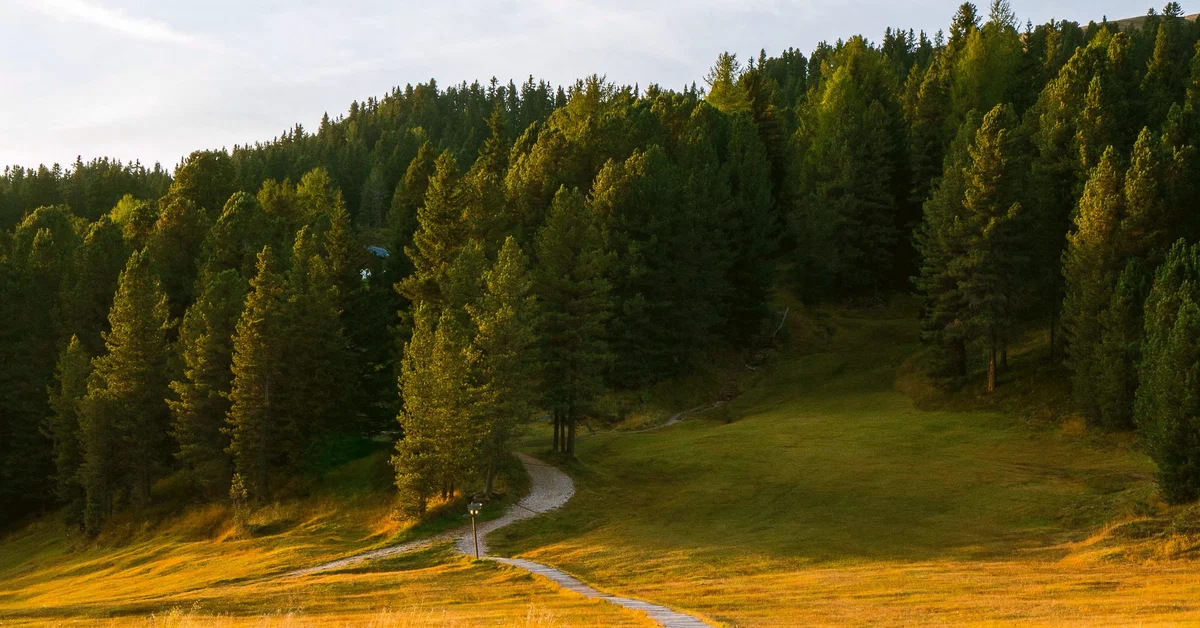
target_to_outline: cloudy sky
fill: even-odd
[[[887,25],[935,31],[946,26],[960,0],[633,0],[422,1],[317,0],[303,4],[278,0],[0,0],[0,164],[70,163],[76,155],[113,157],[172,166],[188,151],[269,139],[298,121],[313,128],[324,112],[343,113],[351,100],[385,93],[393,86],[436,78],[441,85],[492,77],[521,80],[530,75],[561,84],[594,72],[616,81],[677,87],[700,79],[717,54],[725,49],[745,55],[796,47],[807,53],[817,42],[862,33],[877,41]],[[1146,0],[1012,0],[1021,20],[1116,18],[1144,14]]]

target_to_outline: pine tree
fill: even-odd
[[[149,256],[142,252],[131,256],[122,275],[109,317],[111,330],[104,336],[106,353],[94,359],[82,408],[81,431],[85,451],[81,475],[87,495],[85,519],[88,530],[94,532],[111,512],[115,495],[124,494],[135,504],[146,504],[150,498],[150,487],[168,465],[170,446],[168,438],[169,412],[165,401],[169,383],[167,334],[171,325],[165,293],[152,271]]]
[[[1133,409],[1138,380],[1136,369],[1140,360],[1143,335],[1143,306],[1149,291],[1151,276],[1141,259],[1135,258],[1129,261],[1117,279],[1110,302],[1099,314],[1100,341],[1094,352],[1096,358],[1095,381],[1090,384],[1096,393],[1096,403],[1099,413],[1099,423],[1108,429],[1129,429],[1133,427]]]
[[[191,153],[181,166],[177,169],[169,192],[169,196],[190,201],[198,210],[213,215],[219,211],[236,189],[235,170],[233,162],[227,153],[223,151],[198,151]]]
[[[275,230],[268,215],[255,197],[243,191],[232,194],[208,234],[204,245],[203,262],[202,266],[206,272],[216,274],[228,269],[236,270],[245,278],[253,277],[255,271],[258,252],[273,239]]]
[[[205,240],[208,234],[209,222],[204,209],[185,197],[170,195],[162,200],[165,204],[147,242],[145,250],[154,269],[167,294],[172,317],[179,318],[194,298],[193,290],[198,271],[198,266]]]
[[[413,336],[405,346],[400,379],[403,408],[398,418],[404,436],[396,445],[397,452],[392,458],[401,504],[412,515],[422,515],[429,500],[438,495],[448,497],[467,478],[479,457],[479,433],[473,429],[476,423],[475,406],[470,385],[470,370],[473,359],[469,341],[448,313],[443,313],[436,322],[432,305],[419,304],[414,315]]]
[[[1168,503],[1188,502],[1200,495],[1200,430],[1195,418],[1200,416],[1200,398],[1195,393],[1200,383],[1200,297],[1196,290],[1200,283],[1200,251],[1180,241],[1170,250],[1163,265],[1157,270],[1152,288],[1145,304],[1145,338],[1142,348],[1142,359],[1138,369],[1140,381],[1135,400],[1135,421],[1150,455],[1158,467],[1157,477],[1160,491]]]
[[[924,205],[924,219],[915,232],[914,239],[922,260],[919,274],[913,281],[923,298],[922,319],[922,341],[930,348],[925,366],[926,374],[937,384],[946,388],[956,388],[967,375],[967,345],[969,338],[964,323],[967,313],[967,304],[959,284],[964,263],[968,256],[966,222],[961,218],[966,185],[965,174],[971,159],[969,148],[982,122],[977,114],[971,112],[961,127],[944,160],[943,175],[934,185],[932,195]]]
[[[706,76],[705,81],[709,86],[709,91],[706,97],[707,102],[722,112],[731,114],[738,113],[749,113],[751,109],[751,103],[749,95],[742,87],[738,80],[743,71],[740,63],[737,59],[737,55],[724,52],[719,55],[715,64]]]
[[[278,440],[282,454],[293,470],[314,461],[315,449],[328,434],[336,432],[352,432],[359,424],[358,379],[352,353],[339,315],[338,290],[332,280],[333,270],[319,254],[316,242],[305,228],[296,235],[290,268],[286,274],[286,305],[284,319],[286,343],[283,349],[278,402],[282,419]]]
[[[282,379],[285,344],[290,341],[286,324],[286,286],[272,249],[268,246],[258,255],[258,271],[251,284],[245,307],[237,324],[233,343],[232,380],[226,430],[230,440],[229,451],[236,470],[252,499],[260,499],[269,495],[270,467],[279,458],[280,436],[285,400],[281,400]]]
[[[58,501],[66,505],[66,519],[69,524],[79,525],[83,523],[85,496],[79,473],[83,460],[83,451],[80,439],[80,407],[87,390],[87,384],[91,369],[91,359],[77,336],[72,336],[71,341],[60,355],[56,370],[55,385],[48,388],[51,412],[47,425],[53,444]]]
[[[63,306],[70,329],[74,331],[88,355],[98,355],[104,350],[102,335],[108,330],[107,318],[120,275],[131,252],[126,243],[120,226],[107,216],[102,216],[90,226],[77,255],[72,282],[63,298]]]
[[[573,455],[575,424],[578,417],[604,390],[604,373],[612,358],[608,342],[608,323],[614,310],[607,275],[616,260],[604,250],[602,231],[598,217],[589,209],[581,192],[562,189],[556,196],[546,220],[536,237],[535,291],[539,307],[539,354],[544,366],[542,377],[545,405],[553,411],[555,432],[554,449]]]
[[[233,336],[246,298],[246,282],[236,270],[228,269],[217,274],[202,276],[196,301],[187,311],[181,323],[179,343],[183,366],[183,377],[170,383],[175,397],[167,401],[173,416],[172,436],[180,447],[176,456],[198,486],[212,497],[225,495],[231,472],[231,466],[226,451],[230,441],[223,431],[230,404],[229,397],[233,377],[232,370]]]
[[[485,493],[491,494],[497,462],[505,455],[518,427],[532,416],[538,400],[538,357],[535,352],[537,337],[536,305],[532,295],[532,282],[525,257],[514,238],[510,236],[505,241],[492,268],[484,276],[485,289],[478,302],[467,306],[475,333],[473,344],[478,357],[474,365],[476,385],[473,394],[482,423],[480,427],[481,452],[487,462]]]
[[[999,105],[985,116],[969,150],[971,162],[964,174],[963,218],[966,223],[966,255],[956,272],[960,274],[960,289],[967,306],[963,322],[971,337],[978,340],[986,351],[988,367],[987,390],[992,393],[996,386],[997,356],[1013,332],[1017,318],[1022,310],[1021,277],[1028,265],[1024,240],[1028,230],[1022,215],[1020,197],[1023,183],[1022,148],[1016,117],[1009,105]]]
[[[1080,202],[1075,231],[1068,235],[1068,248],[1063,260],[1063,272],[1066,283],[1066,296],[1063,306],[1063,324],[1068,337],[1067,365],[1072,373],[1072,389],[1078,403],[1090,420],[1098,420],[1096,372],[1099,365],[1096,352],[1100,339],[1099,312],[1110,303],[1120,266],[1116,238],[1119,223],[1124,213],[1121,174],[1117,171],[1115,151],[1110,148],[1103,154],[1086,187]]]
[[[413,237],[413,245],[405,249],[406,254],[413,263],[413,275],[401,281],[398,287],[405,296],[414,301],[427,301],[437,303],[443,298],[439,286],[445,281],[450,265],[465,243],[466,237],[462,220],[460,176],[456,161],[448,151],[437,158],[435,174],[429,179],[429,184],[423,204],[417,212],[419,226]]]

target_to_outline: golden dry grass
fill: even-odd
[[[725,421],[700,419],[646,434],[598,433],[579,442],[578,496],[560,512],[500,532],[491,547],[560,567],[608,590],[661,603],[732,626],[904,626],[908,625],[1023,626],[1107,626],[1200,624],[1200,564],[1191,559],[1200,543],[1195,514],[1163,510],[1154,493],[1151,464],[1128,436],[1087,433],[1073,420],[1049,420],[1057,387],[1018,385],[1014,379],[1046,377],[1033,367],[1037,342],[1016,352],[1006,394],[983,400],[974,390],[916,405],[898,374],[917,347],[915,323],[886,313],[824,312],[832,339],[780,358],[759,381],[724,409]],[[1047,399],[1022,399],[1023,388]]]

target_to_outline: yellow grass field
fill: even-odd
[[[885,313],[834,314],[824,318],[832,333],[828,341],[782,358],[725,409],[659,431],[634,434],[604,433],[582,439],[575,471],[581,490],[563,511],[500,532],[492,547],[555,565],[607,589],[661,603],[732,626],[956,625],[975,626],[1132,626],[1200,624],[1200,564],[1192,560],[1200,540],[1200,514],[1190,509],[1164,510],[1154,494],[1152,465],[1127,435],[1091,434],[1021,398],[979,399],[971,391],[943,398],[923,393],[915,405],[905,362],[916,349],[916,324]],[[1037,368],[1037,351],[1016,354],[1007,381],[1059,377]],[[1054,382],[1025,381],[1021,388],[1051,394]]]
[[[566,466],[575,478],[578,494],[560,511],[498,531],[491,539],[492,552],[528,557],[567,570],[603,590],[670,606],[724,626],[1155,626],[1200,624],[1200,508],[1166,508],[1156,499],[1152,465],[1129,435],[1094,434],[1057,410],[1059,372],[1039,367],[1038,342],[1014,349],[1013,367],[990,400],[970,391],[946,396],[923,389],[910,374],[917,330],[911,318],[894,313],[828,311],[797,317],[793,344],[764,368],[738,377],[741,394],[722,407],[660,430],[635,433],[602,431],[580,437],[577,461]],[[0,626],[651,626],[645,616],[565,592],[521,571],[457,556],[446,544],[342,571],[297,578],[282,577],[289,570],[425,534],[458,521],[447,516],[416,528],[391,516],[385,451],[342,471],[348,479],[381,474],[376,482],[335,481],[309,498],[261,508],[249,520],[254,534],[234,534],[226,508],[213,506],[162,517],[155,523],[121,522],[94,544],[69,538],[51,516],[0,541]],[[663,386],[648,403],[684,407],[703,403],[722,390],[727,373]],[[546,437],[538,427],[526,439],[524,449],[543,456]],[[645,416],[634,416],[629,425],[645,426]]]

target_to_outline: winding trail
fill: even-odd
[[[675,611],[663,606],[631,598],[612,595],[600,591],[558,569],[528,560],[487,556],[486,538],[489,533],[503,527],[556,509],[564,505],[575,493],[574,484],[570,477],[557,468],[525,454],[516,453],[531,478],[531,491],[500,518],[479,524],[479,554],[486,559],[516,567],[547,578],[562,587],[590,598],[598,599],[627,608],[644,612],[652,619],[666,628],[715,628],[695,617]],[[436,542],[454,538],[456,550],[463,554],[474,556],[474,537],[470,524],[431,538],[414,541],[345,558],[289,573],[288,576],[299,576],[339,569],[366,561],[394,555],[429,546]]]

